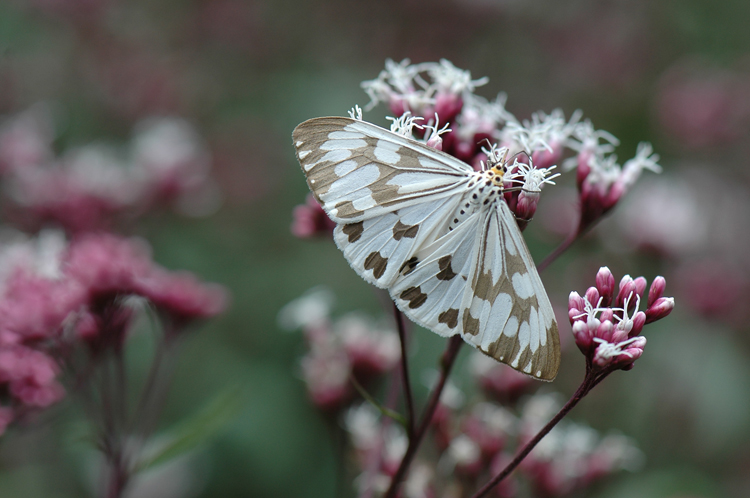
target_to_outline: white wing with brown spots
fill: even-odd
[[[338,224],[334,231],[334,240],[352,267],[367,281],[381,288],[389,288],[403,274],[416,266],[418,261],[418,253],[422,247],[431,243],[445,231],[447,222],[458,208],[461,196],[447,196],[428,201],[354,223]]]
[[[543,380],[552,380],[556,376],[560,361],[558,329],[553,310],[530,254],[508,206],[503,202],[497,202],[484,219],[477,253],[476,268],[461,306],[462,325],[461,330],[464,339],[488,355],[522,372]]]
[[[396,304],[410,319],[442,336],[461,335],[465,341],[492,357],[538,379],[551,380],[556,376],[560,358],[558,333],[553,311],[515,219],[502,198],[502,174],[491,171],[476,172],[469,166],[420,142],[398,135],[366,122],[345,118],[317,118],[298,125],[293,134],[297,155],[311,190],[328,214],[338,225],[334,232],[334,239],[353,269],[368,282],[388,290]]]
[[[299,125],[293,133],[297,157],[307,177],[308,185],[318,201],[331,218],[338,223],[354,223],[426,201],[453,195],[460,186],[468,182],[472,168],[451,156],[431,148],[417,141],[391,132],[367,122],[340,117],[313,118]]]

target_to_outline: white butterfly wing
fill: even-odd
[[[365,280],[381,288],[388,288],[405,272],[416,265],[416,253],[424,246],[432,242],[443,232],[447,231],[447,225],[461,202],[461,195],[454,195],[435,198],[375,217],[367,218],[356,223],[338,224],[334,231],[334,240],[350,264]]]
[[[553,310],[530,254],[508,206],[503,202],[496,202],[494,207],[488,211],[482,222],[477,254],[476,268],[462,302],[462,324],[461,332],[465,340],[486,354],[522,372],[543,380],[552,380],[556,376],[560,361],[558,329]]]
[[[559,339],[553,311],[520,231],[507,205],[502,200],[491,203],[459,223],[452,231],[447,230],[451,218],[464,199],[472,169],[463,162],[423,144],[362,121],[333,117],[312,119],[298,126],[293,133],[298,158],[313,193],[331,218],[339,224],[334,231],[334,239],[355,271],[367,281],[388,290],[399,308],[413,321],[443,336],[461,335],[466,341],[490,356],[536,378],[552,381],[559,367]]]
[[[309,187],[331,219],[338,223],[357,222],[425,201],[427,196],[431,199],[453,195],[457,187],[468,182],[472,170],[469,166],[453,157],[408,138],[363,121],[340,117],[326,117],[308,120],[297,127],[292,134],[298,159],[307,177]]]

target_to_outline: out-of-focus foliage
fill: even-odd
[[[229,385],[240,385],[240,412],[205,446],[153,471],[141,484],[138,496],[309,497],[351,496],[352,468],[339,469],[341,420],[326,418],[308,401],[299,360],[304,350],[304,337],[281,330],[276,317],[283,305],[317,284],[326,284],[337,294],[336,313],[363,309],[373,315],[391,312],[387,302],[351,270],[330,240],[297,240],[290,232],[293,206],[304,203],[307,189],[294,157],[290,136],[294,125],[313,116],[339,115],[368,100],[358,83],[376,77],[386,58],[424,62],[446,58],[478,77],[488,75],[492,84],[477,90],[501,89],[509,95],[508,108],[520,118],[559,107],[568,115],[579,107],[594,123],[621,138],[623,155],[631,158],[639,141],[650,140],[662,158],[663,176],[644,178],[613,215],[541,275],[561,319],[569,290],[585,288],[598,268],[606,264],[617,274],[665,275],[678,305],[671,317],[649,331],[648,346],[632,372],[613,376],[571,414],[604,432],[615,429],[634,438],[646,457],[640,472],[620,475],[586,491],[586,496],[694,497],[747,496],[750,492],[750,331],[746,301],[750,286],[750,177],[747,162],[750,115],[750,2],[648,1],[462,0],[358,2],[335,1],[207,0],[162,2],[103,0],[11,0],[0,5],[0,116],[12,116],[46,101],[59,133],[52,145],[58,152],[93,142],[127,143],[136,124],[150,117],[182,118],[193,125],[205,143],[224,204],[215,212],[197,220],[166,212],[139,222],[130,229],[153,243],[155,260],[165,267],[186,269],[231,289],[232,307],[185,342],[162,422],[165,430],[196,413]],[[78,408],[66,401],[25,428],[15,428],[0,440],[0,496],[76,497],[90,494],[96,479],[95,460],[80,441]],[[574,178],[569,174],[545,191],[534,222],[524,234],[538,262],[574,227]],[[433,367],[445,342],[427,331],[416,330],[415,373]],[[574,347],[567,347],[555,391],[572,393],[584,365]],[[134,336],[128,356],[132,367],[146,376],[148,340]],[[465,386],[469,377],[466,350],[455,367],[455,383]],[[562,340],[570,344],[570,328],[560,319]],[[416,394],[421,403],[427,390],[419,385]]]

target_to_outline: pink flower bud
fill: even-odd
[[[618,342],[613,339],[612,335],[614,330],[614,324],[610,321],[602,321],[599,326],[595,333],[597,337],[602,339],[608,342]]]
[[[643,297],[647,285],[647,281],[644,277],[640,276],[641,277],[637,277],[634,281],[636,289],[636,292],[638,296]]]
[[[551,144],[552,151],[546,149],[538,150],[532,153],[532,161],[536,168],[545,169],[555,165],[559,162],[562,156],[564,148],[561,144],[557,143],[558,144]]]
[[[670,297],[666,298],[664,297],[660,297],[645,311],[646,319],[646,323],[651,323],[669,315],[674,307],[674,298]]]
[[[442,122],[452,122],[456,116],[460,113],[463,106],[463,100],[459,94],[441,92],[436,95],[434,112],[436,112]]]
[[[572,326],[572,331],[576,344],[584,354],[588,353],[593,343],[593,336],[585,322],[581,321],[577,321]]]
[[[291,228],[292,234],[299,238],[307,238],[317,236],[330,236],[336,225],[328,216],[323,209],[311,194],[308,194],[305,204],[296,206],[293,211],[293,220]]]
[[[591,171],[590,161],[592,157],[592,152],[584,149],[579,153],[578,158],[578,164],[576,174],[576,180],[579,191],[581,191],[585,181]]]
[[[602,306],[609,306],[611,303],[613,298],[615,285],[615,279],[608,267],[605,266],[600,268],[596,276],[596,286],[602,299]]]
[[[572,325],[574,322],[582,320],[585,318],[585,313],[581,310],[574,308],[570,308],[568,312],[570,324]]]
[[[531,192],[521,191],[518,195],[518,199],[514,211],[517,219],[528,221],[534,217],[540,196],[540,192]]]
[[[652,283],[650,288],[648,297],[647,306],[649,308],[654,304],[656,300],[662,297],[665,290],[666,284],[665,278],[661,276],[657,276]]]
[[[591,287],[586,290],[585,296],[588,301],[591,305],[595,307],[598,305],[599,297],[600,297],[599,292],[596,287]]]
[[[443,150],[443,140],[439,135],[435,134],[432,137],[427,140],[426,144],[427,146],[435,149],[441,151]]]
[[[608,193],[604,198],[602,204],[603,208],[603,212],[609,211],[611,209],[615,206],[627,191],[627,185],[619,178],[610,188]]]
[[[602,321],[606,321],[613,322],[614,315],[614,311],[611,308],[607,308],[602,311],[599,319]]]
[[[647,319],[647,315],[642,311],[638,311],[632,320],[633,324],[629,334],[630,338],[631,337],[639,336],[645,324]]]
[[[625,300],[633,301],[633,303],[635,302],[636,286],[635,282],[633,280],[629,275],[625,275],[621,281],[619,287],[619,291],[615,302],[615,306],[619,308],[624,307]]]
[[[618,327],[614,328],[613,332],[608,340],[608,342],[616,343],[620,343],[628,339],[628,329],[631,327],[622,328]]]
[[[569,304],[568,302],[569,309],[573,309],[582,310],[585,308],[585,303],[582,297],[576,291],[572,291],[569,296]]]

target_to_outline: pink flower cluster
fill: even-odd
[[[613,207],[637,179],[644,168],[659,172],[660,168],[649,144],[643,143],[639,146],[636,156],[620,168],[611,152],[619,141],[608,132],[595,131],[589,120],[581,121],[582,113],[577,110],[568,121],[561,110],[557,109],[548,114],[541,111],[533,114],[530,120],[520,120],[505,108],[506,96],[502,93],[492,102],[474,93],[476,88],[487,83],[488,78],[472,79],[470,72],[457,68],[450,62],[412,64],[407,58],[400,63],[386,60],[386,67],[376,79],[362,82],[362,87],[371,99],[366,110],[384,102],[394,114],[392,131],[423,140],[427,145],[452,155],[479,170],[508,160],[505,200],[519,221],[521,230],[535,214],[542,186],[553,178],[549,173],[562,158],[566,150],[577,151],[577,157],[565,161],[566,167],[578,166],[578,182],[581,205],[579,232],[584,230]],[[295,208],[292,232],[301,238],[320,233],[326,233],[329,229],[321,209],[308,199],[307,204]],[[362,119],[362,110],[357,107],[349,114],[356,119]]]
[[[336,225],[328,216],[312,194],[308,194],[305,204],[296,206],[293,211],[293,221],[291,229],[293,235],[299,238],[308,238],[316,236],[330,236]]]
[[[546,497],[564,496],[590,486],[595,482],[619,470],[635,470],[642,464],[643,456],[630,439],[620,434],[608,434],[602,437],[593,429],[580,423],[570,422],[563,422],[546,435],[519,468],[528,477],[534,491],[533,496]],[[526,441],[532,438],[560,407],[557,395],[537,395],[527,400],[521,412],[519,423],[519,440]]]
[[[454,386],[450,384],[451,400],[443,400],[432,422],[432,451],[421,452],[406,478],[401,496],[441,498],[452,496],[468,496],[510,462],[518,448],[532,438],[560,407],[557,394],[528,394],[523,397],[503,404],[484,398],[474,398],[468,406],[454,399],[466,397]],[[566,496],[620,470],[632,470],[641,462],[642,454],[627,437],[614,434],[602,436],[589,427],[575,423],[566,423],[553,430],[519,467],[519,471],[494,489],[491,496],[518,497],[519,490],[529,485],[535,490],[534,496],[555,497]],[[384,420],[374,407],[366,403],[348,409],[345,418],[345,426],[350,435],[355,457],[361,471],[356,483],[361,496],[377,496],[386,490],[407,447],[408,440],[402,427],[392,420]],[[475,351],[472,361],[483,355]],[[509,366],[497,365],[509,371]]]
[[[647,339],[640,335],[645,324],[656,321],[667,316],[674,307],[674,298],[663,296],[666,284],[664,277],[656,277],[649,290],[646,311],[639,311],[640,303],[646,289],[647,281],[642,276],[634,279],[627,275],[623,277],[615,295],[615,278],[607,267],[601,267],[596,276],[596,285],[588,289],[583,297],[574,291],[570,293],[568,314],[576,344],[586,357],[588,366],[600,369],[630,369],[643,352]]]
[[[73,233],[108,228],[117,222],[129,221],[154,207],[170,204],[185,214],[202,214],[216,208],[219,194],[210,178],[210,157],[204,145],[190,125],[178,119],[153,119],[140,122],[128,151],[101,142],[70,149],[60,156],[56,155],[51,145],[55,137],[49,109],[39,105],[6,120],[0,129],[0,176],[4,189],[4,198],[10,219],[17,225],[34,230],[53,222]]]
[[[134,295],[148,300],[165,319],[165,333],[177,333],[192,321],[213,316],[225,309],[227,299],[225,291],[217,285],[200,283],[191,275],[170,272],[154,264],[144,242],[105,234],[88,234],[75,239],[68,244],[60,233],[44,232],[34,239],[18,240],[3,247],[0,265],[4,276],[0,285],[0,383],[8,393],[0,408],[1,429],[10,421],[36,409],[46,407],[63,398],[64,392],[58,378],[73,353],[82,346],[84,350],[96,355],[109,348],[120,348],[129,330],[135,311],[126,300]]]
[[[331,321],[330,312],[332,297],[328,291],[318,288],[310,291],[302,297],[288,304],[280,313],[280,320],[283,327],[289,329],[302,328],[307,340],[309,350],[301,361],[302,373],[312,402],[324,411],[334,412],[343,408],[353,401],[356,391],[352,379],[365,386],[393,369],[396,365],[400,356],[398,337],[392,329],[375,324],[364,317],[354,314]]]

